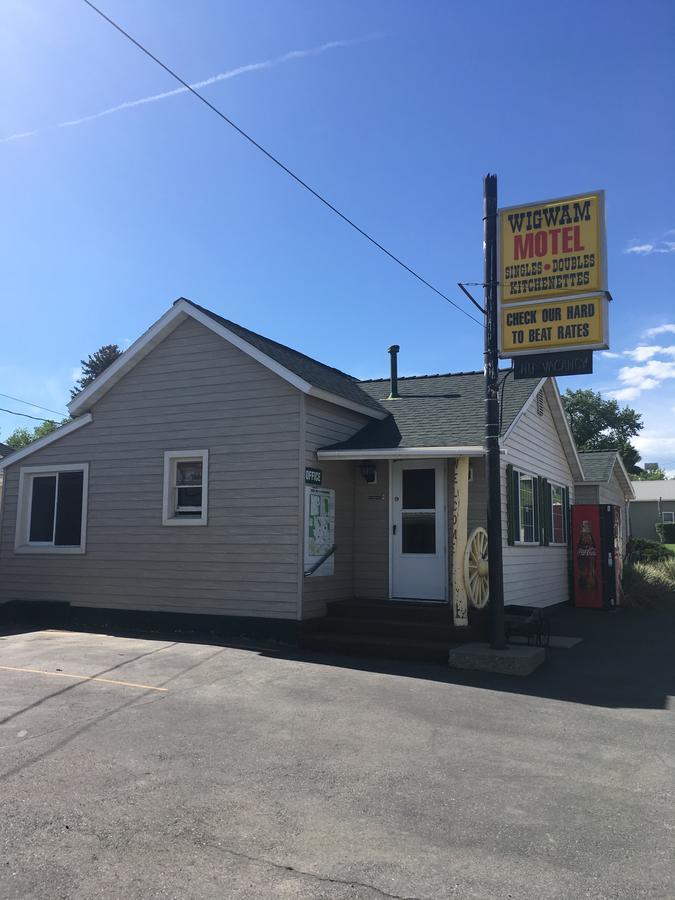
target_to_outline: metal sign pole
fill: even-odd
[[[502,544],[498,382],[499,378],[498,358],[497,253],[497,175],[488,174],[484,179],[483,218],[484,226],[484,289],[485,323],[484,348],[485,396],[485,429],[486,477],[488,498],[487,511],[490,637],[492,648],[499,649],[505,648]]]

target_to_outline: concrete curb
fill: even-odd
[[[488,643],[469,643],[449,650],[448,662],[451,668],[481,671],[502,674],[524,676],[530,675],[534,671],[545,661],[546,653],[543,647],[531,646],[509,645],[506,649],[500,650],[493,649]]]

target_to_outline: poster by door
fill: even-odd
[[[309,570],[321,560],[333,547],[335,543],[335,491],[307,485],[305,489],[305,508],[304,563],[305,572]],[[313,577],[320,576],[330,576],[334,574],[334,554],[326,559],[313,573]]]

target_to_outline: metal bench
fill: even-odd
[[[504,612],[505,635],[508,641],[515,636],[526,637],[528,645],[533,638],[536,646],[549,647],[551,634],[550,621],[544,608],[518,605],[506,605]]]

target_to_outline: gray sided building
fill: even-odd
[[[1,462],[5,481],[0,524],[0,602],[65,602],[75,607],[203,615],[293,623],[324,616],[332,602],[378,602],[442,604],[457,629],[482,620],[481,576],[470,554],[480,551],[486,510],[483,441],[484,380],[481,372],[400,378],[394,397],[390,380],[360,381],[181,298],[69,406],[73,421]],[[506,602],[546,607],[568,599],[568,509],[584,476],[554,380],[515,381],[504,373],[502,419],[502,505]]]

